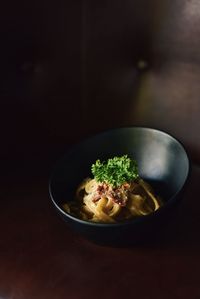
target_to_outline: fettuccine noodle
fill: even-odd
[[[76,191],[76,195],[74,200],[63,205],[64,210],[74,216],[87,221],[106,223],[112,223],[121,222],[136,217],[147,215],[159,209],[162,204],[161,199],[155,195],[150,185],[142,179],[140,178],[129,183],[126,183],[119,187],[113,188],[105,183],[98,183],[95,179],[87,178],[79,185]]]

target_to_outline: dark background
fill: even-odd
[[[33,0],[21,1],[7,0],[0,3],[0,170],[1,176],[0,201],[0,296],[4,299],[57,299],[124,298],[135,297],[143,299],[196,299],[200,298],[199,280],[200,258],[200,243],[199,239],[200,223],[199,213],[200,141],[200,2],[196,0],[62,0]],[[178,212],[163,232],[163,241],[147,246],[128,248],[115,248],[101,247],[84,240],[69,229],[57,215],[51,204],[48,191],[48,182],[50,173],[55,162],[74,144],[89,136],[110,128],[137,125],[154,127],[168,132],[183,142],[191,158],[191,174]]]
[[[199,97],[200,91],[199,82],[200,68],[199,5],[197,1],[160,1],[156,0],[114,1],[53,1],[8,1],[0,3],[0,37],[1,41],[0,54],[0,102],[2,175],[18,172],[31,173],[34,169],[48,172],[53,162],[71,145],[94,133],[113,127],[132,125],[151,126],[168,131],[183,142],[195,161],[199,161],[198,155],[200,144],[199,129],[200,125],[199,116],[200,108]]]

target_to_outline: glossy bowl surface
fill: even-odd
[[[155,235],[155,231],[162,230],[163,223],[170,219],[169,212],[173,211],[179,201],[181,194],[189,176],[190,164],[187,153],[183,145],[175,138],[167,133],[156,129],[141,127],[127,127],[114,129],[101,133],[86,140],[75,146],[62,157],[53,170],[49,185],[50,196],[53,204],[59,214],[68,224],[73,229],[86,238],[98,243],[108,245],[119,245],[136,243],[145,241]],[[72,199],[78,184],[85,178],[91,175],[91,164],[98,159],[104,160],[115,156],[119,156],[127,154],[138,162],[139,175],[153,186],[155,192],[161,196],[165,202],[162,208],[149,215],[130,220],[123,223],[110,224],[94,223],[81,220],[70,215],[62,209],[62,204],[68,200]]]

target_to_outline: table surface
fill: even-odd
[[[199,211],[200,207],[199,194],[200,167],[193,165],[190,178],[184,193],[179,209],[167,228],[163,239],[150,245],[136,246],[124,248],[114,248],[96,245],[75,234],[57,214],[51,203],[48,192],[48,176],[34,176],[31,180],[18,176],[10,189],[8,183],[4,184],[1,202],[0,217],[1,236],[0,241],[0,299],[58,299],[113,298],[125,298],[129,297],[155,299],[200,298],[199,274],[200,270],[200,240],[199,236],[200,226]]]

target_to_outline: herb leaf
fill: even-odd
[[[111,185],[113,187],[118,187],[125,183],[125,182],[129,182],[138,178],[139,177],[138,173],[138,169],[136,161],[130,158],[126,155],[124,155],[120,157],[115,157],[102,162],[98,159],[95,163],[96,164],[92,164],[91,169],[93,175],[97,182],[104,182]]]

